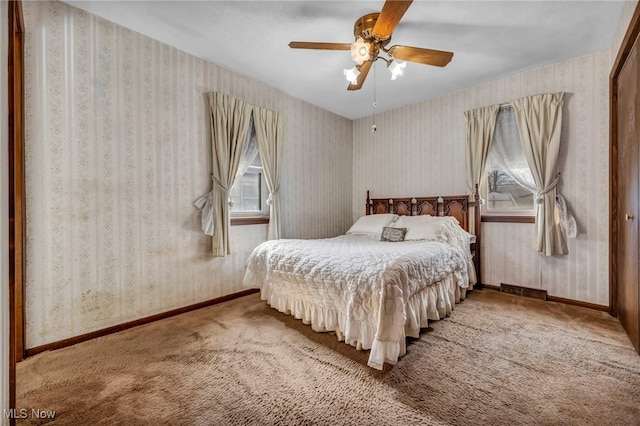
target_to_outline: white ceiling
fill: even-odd
[[[451,51],[455,54],[450,64],[443,68],[408,63],[403,77],[392,81],[383,61],[376,62],[360,91],[348,92],[342,70],[353,66],[349,51],[329,51],[289,49],[288,41],[353,42],[353,22],[362,15],[381,10],[385,1],[72,1],[68,3],[268,85],[347,118],[354,119],[372,114],[374,80],[379,113],[529,69],[610,48],[621,14],[623,1],[414,1],[395,30],[390,45],[397,44]]]

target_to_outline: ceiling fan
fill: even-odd
[[[446,66],[451,60],[453,56],[452,52],[407,46],[397,45],[386,48],[390,41],[393,31],[411,4],[413,0],[386,0],[380,13],[370,13],[359,18],[354,25],[355,43],[339,43],[305,42],[293,41],[289,43],[289,47],[303,49],[338,50],[350,50],[352,59],[357,63],[353,69],[343,71],[350,82],[347,90],[360,90],[373,63],[379,59],[384,60],[392,73],[392,80],[401,74],[406,62],[400,62],[401,60],[442,67]],[[379,56],[382,50],[389,58]]]

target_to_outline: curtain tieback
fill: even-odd
[[[277,191],[278,193],[279,187],[271,191],[270,190],[268,197],[266,201],[266,204],[270,206],[271,205],[273,204],[273,195],[275,195]]]
[[[215,176],[211,175],[212,180],[214,184],[216,184],[219,188],[228,193],[229,191],[228,187],[222,184]]]
[[[545,201],[543,196],[552,190],[555,189],[559,182],[560,177],[560,173],[557,173],[557,174],[553,182],[543,190],[539,192],[536,193],[536,198],[535,200],[536,204],[541,204]]]
[[[233,207],[234,204],[230,196],[228,187],[224,186],[212,173],[211,176],[213,183],[219,187],[224,192],[227,194],[228,202],[229,207]]]

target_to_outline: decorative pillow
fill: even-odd
[[[380,239],[384,227],[390,225],[393,221],[397,220],[398,216],[394,214],[376,214],[372,215],[366,215],[359,218],[346,233],[349,235],[363,235],[375,238]]]
[[[388,227],[384,227],[382,233],[381,237],[381,241],[400,242],[404,241],[404,238],[408,228]]]

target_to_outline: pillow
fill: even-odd
[[[381,241],[400,242],[404,241],[404,238],[408,228],[388,227],[384,227],[382,233],[381,237]]]
[[[458,220],[452,216],[442,216],[420,215],[415,216],[401,216],[400,219],[404,222],[404,226],[408,226],[409,224],[413,224],[429,222],[450,223],[454,223],[459,224]]]
[[[428,216],[431,220],[435,221],[439,221],[441,223],[450,223],[459,225],[460,222],[458,221],[456,217],[452,216]]]
[[[444,234],[445,225],[451,218],[430,217],[432,216],[421,215],[423,216],[400,217],[395,226],[400,227],[406,227],[407,231],[404,239],[405,241],[418,240],[441,241],[446,241],[447,239],[445,233]]]
[[[375,214],[373,215],[366,215],[359,218],[346,233],[348,235],[363,235],[375,238],[380,240],[383,229],[394,221],[397,220],[398,216],[394,214]]]
[[[419,215],[417,216],[401,216],[396,223],[402,223],[402,226],[407,226],[414,225],[420,223],[424,223],[430,221],[432,221],[435,217],[428,215]]]
[[[440,241],[447,241],[442,224],[435,222],[429,223],[425,223],[417,224],[409,228],[407,228],[407,232],[405,236],[405,240],[410,241],[417,240]]]

